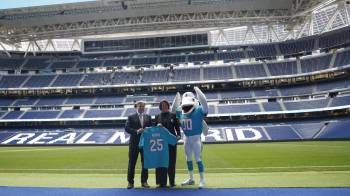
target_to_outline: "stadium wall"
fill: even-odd
[[[204,143],[224,143],[247,142],[280,141],[322,140],[337,140],[350,139],[350,120],[345,119],[343,120],[324,121],[302,122],[294,122],[275,124],[254,125],[252,126],[246,125],[240,126],[227,124],[215,125],[210,126],[209,135],[201,137]],[[121,127],[118,128],[107,127],[103,128],[79,128],[39,129],[13,129],[0,131],[0,146],[23,145],[33,146],[40,145],[124,145],[128,144],[129,136]],[[178,142],[182,143],[182,139]]]

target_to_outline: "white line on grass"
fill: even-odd
[[[25,149],[15,149],[5,150],[1,150],[1,147],[0,149],[0,153],[5,152],[3,153],[12,152],[18,152],[35,151],[43,151],[60,150],[75,150],[79,149],[96,148],[95,146],[85,146],[83,147],[34,147],[29,147]],[[101,148],[100,146],[99,148]]]
[[[0,150],[0,153],[15,152],[19,152],[34,151],[45,151],[60,150],[68,150],[75,149],[77,148],[69,147],[71,148],[66,147],[62,147],[60,148],[37,148],[23,149],[17,150],[19,149],[9,150]]]
[[[52,168],[25,168],[21,169],[17,168],[18,169],[4,168],[0,168],[0,171],[127,171],[127,169],[117,168],[106,169],[98,168],[86,168],[82,169],[76,168],[56,168],[58,169]],[[280,166],[282,167],[260,167],[240,168],[206,168],[207,171],[216,170],[250,170],[269,169],[293,169],[312,168],[350,168],[350,165],[342,165],[336,166],[332,165],[334,166],[302,166],[286,167]],[[178,169],[176,170],[183,171],[187,171],[187,169]],[[137,169],[135,170],[139,170],[141,169]]]
[[[325,145],[321,143],[314,144],[310,143],[311,144],[299,143],[300,144],[296,143],[283,143],[284,146],[291,146],[306,147],[314,147],[318,148],[320,146],[327,146],[327,148],[348,148],[348,146],[340,145]],[[271,144],[273,144],[272,142]]]

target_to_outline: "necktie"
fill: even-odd
[[[144,127],[143,114],[139,114],[139,118],[142,129]]]

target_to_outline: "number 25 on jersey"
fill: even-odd
[[[163,149],[163,139],[151,139],[150,142],[150,150],[151,152],[162,151]]]

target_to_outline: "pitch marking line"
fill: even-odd
[[[51,147],[44,147],[38,148],[28,147],[28,149],[17,149],[5,150],[1,150],[1,147],[0,149],[0,153],[14,152],[18,152],[35,151],[43,151],[60,150],[74,150],[92,148],[97,148],[93,146],[87,146],[85,147],[55,147],[57,148]],[[101,146],[101,147],[110,148],[110,147]]]
[[[0,170],[7,171],[112,171],[127,171],[127,169],[116,168],[106,169],[92,168],[86,169],[88,168],[83,169],[71,168],[56,168],[58,169],[52,168],[41,168],[43,169],[38,168],[28,169],[30,168],[16,169],[0,168]],[[216,170],[250,170],[269,169],[292,169],[311,168],[350,168],[350,165],[341,165],[337,166],[305,166],[285,167],[260,167],[240,168],[206,168],[207,171]],[[176,170],[183,171],[187,171],[187,169],[178,169]],[[137,169],[135,170],[139,170],[141,169]]]

